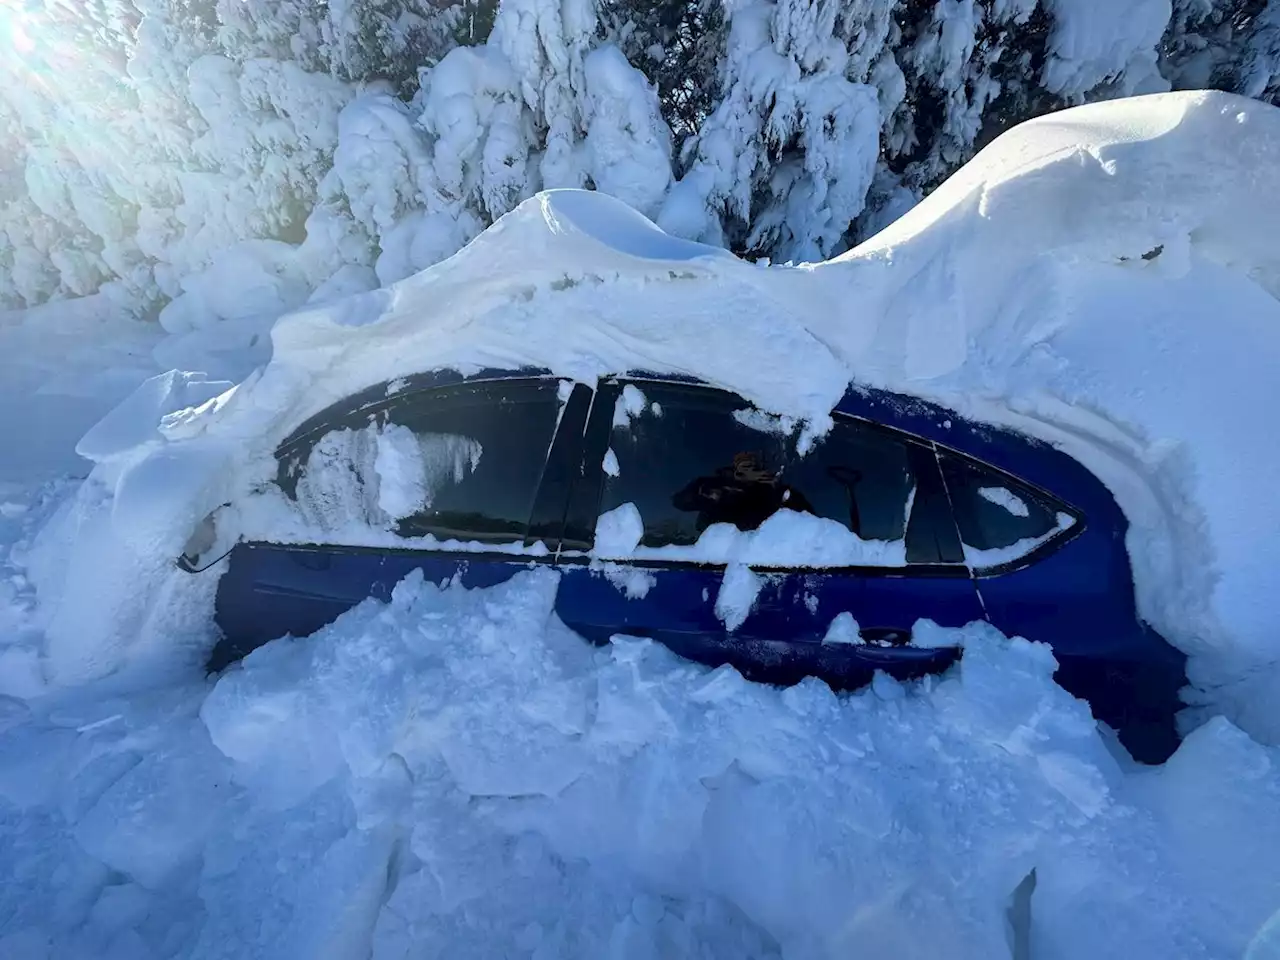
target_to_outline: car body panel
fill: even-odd
[[[926,589],[909,577],[851,575],[847,573],[782,571],[757,573],[762,582],[744,621],[730,631],[716,608],[725,573],[718,567],[639,562],[624,568],[649,580],[643,599],[628,598],[624,579],[583,564],[563,565],[555,612],[568,626],[594,642],[603,643],[615,634],[650,637],[692,660],[709,665],[732,664],[750,678],[790,684],[815,675],[843,690],[865,684],[878,669],[904,680],[944,669],[956,660],[956,651],[911,646],[904,643],[824,643],[833,619],[847,612],[869,636],[883,638],[892,631],[905,642],[918,618],[930,619],[944,626],[962,626],[982,618],[981,606],[971,581],[963,575],[931,578]]]
[[[418,570],[426,581],[437,583],[453,580],[465,588],[482,588],[498,585],[540,562],[533,558],[503,554],[472,554],[392,550],[343,546],[243,543],[232,549],[217,595],[215,615],[225,639],[218,646],[208,668],[218,670],[273,639],[287,635],[301,638],[317,631],[368,598],[388,602],[397,583]]]

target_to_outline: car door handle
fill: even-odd
[[[911,640],[911,631],[906,629],[887,627],[865,627],[860,629],[859,634],[862,640],[869,643],[882,644],[892,646],[908,646]]]

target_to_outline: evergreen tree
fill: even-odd
[[[878,90],[867,82],[879,61],[889,24],[890,0],[861,0],[848,6],[838,0],[751,0],[731,7],[724,69],[724,98],[703,124],[690,151],[690,163],[663,209],[659,224],[674,233],[785,259],[816,260],[839,250],[850,223],[861,212],[879,152],[880,110]],[[862,38],[856,56],[851,57],[845,36]]]
[[[1280,97],[1280,0],[1140,0],[1111,4],[1062,0],[286,0],[29,0],[0,8],[0,36],[10,40],[0,73],[0,304],[18,305],[103,290],[138,312],[153,312],[174,298],[163,319],[177,330],[227,315],[206,294],[234,263],[282,288],[266,305],[294,302],[304,288],[326,296],[397,279],[443,258],[537,189],[572,185],[609,191],[677,233],[775,260],[830,257],[883,226],[959,167],[990,139],[1021,120],[1073,103],[1158,89],[1216,87],[1276,102]]]
[[[727,35],[725,12],[721,0],[660,0],[651,4],[629,0],[607,0],[600,7],[606,37],[618,46],[628,61],[644,73],[656,87],[663,117],[673,134],[676,157],[681,156],[684,143],[695,134],[715,107],[721,94],[720,63]]]

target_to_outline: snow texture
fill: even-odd
[[[1002,507],[1014,516],[1025,518],[1029,516],[1029,508],[1023,500],[1011,491],[1004,487],[992,487],[984,486],[977,489],[978,495],[992,503]]]
[[[731,633],[744,623],[765,584],[765,578],[751,570],[745,563],[738,562],[730,564],[725,570],[720,589],[716,598],[714,609],[717,616]]]
[[[1035,957],[1271,956],[1277,859],[1257,854],[1280,845],[1280,763],[1222,719],[1203,726],[1161,770],[1133,769],[1101,740],[1086,707],[1053,684],[1050,651],[978,625],[949,633],[966,655],[950,674],[906,686],[886,679],[846,697],[812,681],[787,690],[746,682],[732,670],[695,668],[650,641],[619,638],[606,649],[583,644],[554,618],[556,574],[542,570],[480,592],[408,578],[385,604],[369,600],[305,642],[272,642],[215,682],[118,691],[100,683],[57,705],[0,701],[0,863],[24,882],[0,886],[0,945],[13,957],[399,957],[416,955],[821,958],[860,952],[892,957],[1006,957],[1020,934]],[[1010,930],[1010,902],[1032,870],[1036,879],[1018,935]]]
[[[1237,720],[1252,714],[1232,691],[1274,659],[1273,603],[1280,505],[1258,481],[1274,471],[1261,462],[1240,471],[1241,451],[1265,459],[1276,395],[1280,265],[1267,225],[1280,218],[1269,157],[1280,148],[1280,112],[1226,94],[1184,93],[1099,103],[1031,121],[1000,137],[948,182],[876,238],[829,263],[794,269],[751,266],[719,250],[667,236],[637,213],[601,194],[554,190],[527,201],[446,262],[385,289],[298,311],[274,324],[271,361],[228,395],[160,428],[165,441],[100,466],[85,489],[113,502],[111,521],[93,520],[102,535],[81,536],[83,555],[133,557],[128,593],[55,605],[48,646],[54,674],[97,675],[119,666],[165,581],[159,574],[203,515],[269,479],[272,449],[302,420],[356,390],[422,370],[528,364],[580,382],[631,369],[697,376],[820,434],[850,380],[932,398],[972,418],[1019,428],[1078,457],[1110,487],[1131,521],[1128,540],[1142,616],[1193,656],[1192,673]],[[633,522],[619,547],[606,539],[600,557],[632,556]],[[753,562],[725,539],[717,554],[726,562]],[[1280,727],[1250,725],[1257,735],[1280,741]],[[531,334],[554,316],[554,333]]]
[[[599,569],[607,579],[629,599],[643,599],[657,582],[654,574],[642,568],[614,563],[595,561],[591,569]]]

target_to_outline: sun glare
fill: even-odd
[[[11,46],[20,54],[28,54],[35,48],[35,42],[18,21],[14,20],[9,25],[8,33]]]

